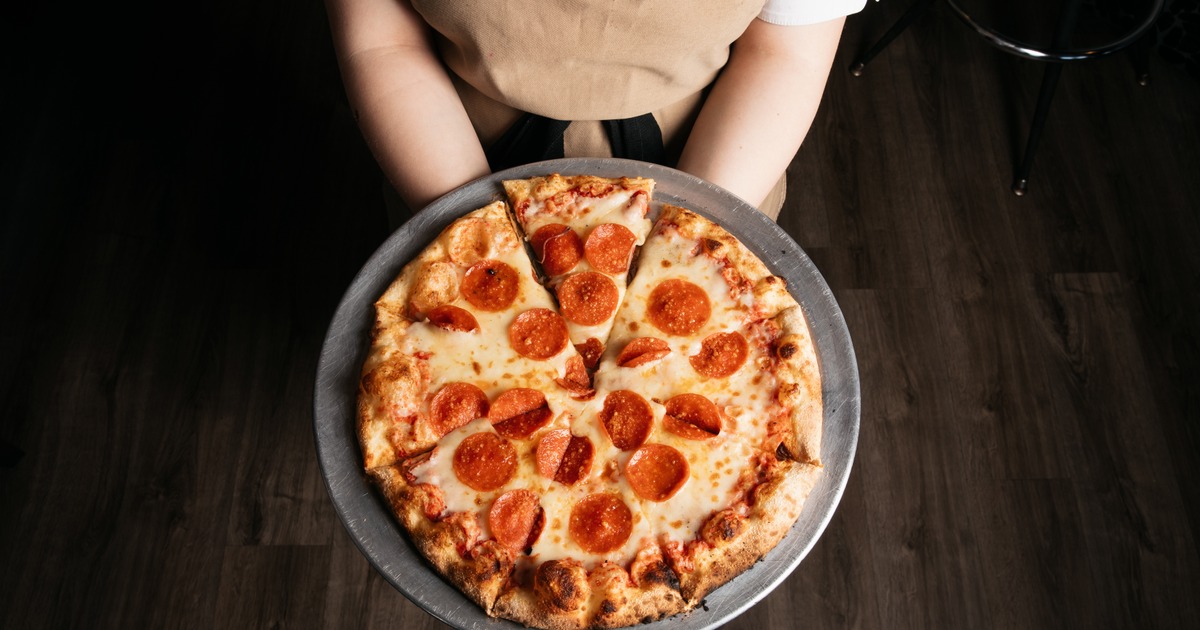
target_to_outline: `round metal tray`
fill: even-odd
[[[318,365],[314,405],[314,428],[319,460],[336,511],[359,549],[392,585],[428,613],[457,628],[515,629],[523,626],[490,617],[433,571],[409,542],[364,474],[354,426],[357,386],[374,317],[373,304],[407,262],[455,218],[503,197],[502,180],[552,174],[590,174],[609,177],[638,176],[656,179],[653,213],[663,202],[685,207],[719,222],[757,254],[774,273],[782,277],[807,314],[817,348],[823,381],[824,415],[823,456],[825,471],[809,498],[800,517],[782,543],[744,573],[707,596],[704,607],[650,624],[657,630],[716,627],[731,620],[766,596],[796,568],[828,524],[845,488],[856,449],[860,418],[860,390],[855,356],[844,318],[828,287],[811,260],[778,225],[730,193],[700,179],[666,167],[628,160],[583,158],[548,161],[514,168],[474,181],[440,198],[392,234],[375,252],[349,286],[329,326]]]

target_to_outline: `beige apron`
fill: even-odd
[[[730,46],[758,14],[765,0],[662,0],[643,2],[632,0],[413,0],[414,7],[434,29],[439,52],[447,65],[481,142],[488,148],[525,112],[572,122],[563,139],[566,157],[608,157],[613,154],[599,121],[630,118],[651,112],[661,128],[669,164],[677,159],[703,99],[704,92],[727,61]],[[774,219],[778,214],[784,194],[782,178],[761,209]]]

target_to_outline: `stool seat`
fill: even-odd
[[[1138,41],[1154,24],[1164,7],[1165,0],[1119,1],[1113,0],[1012,0],[1008,2],[993,0],[947,0],[948,5],[961,21],[992,45],[1008,53],[1036,61],[1059,62],[1080,61],[1102,57],[1122,50]]]
[[[967,0],[945,0],[953,13],[967,26],[991,45],[1009,54],[1047,63],[1023,156],[1015,168],[1012,191],[1019,196],[1025,194],[1034,156],[1063,65],[1067,63],[1099,58],[1127,48],[1142,40],[1163,11],[1165,0],[1122,1],[1118,0]],[[910,24],[929,9],[934,0],[916,0],[886,33],[852,62],[849,71],[853,76],[861,76],[867,64]],[[1137,82],[1145,86],[1148,80],[1144,50],[1139,50]]]

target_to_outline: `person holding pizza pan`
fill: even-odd
[[[800,146],[818,109],[846,15],[862,10],[865,0],[777,0],[717,3],[694,0],[593,2],[528,0],[474,3],[457,0],[327,0],[331,29],[348,98],[368,144],[395,191],[407,207],[418,209],[458,186],[503,168],[555,157],[625,157],[669,165],[722,186],[775,218],[783,202],[785,170]]]

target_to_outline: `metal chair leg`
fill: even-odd
[[[1026,144],[1023,158],[1015,174],[1012,189],[1017,196],[1025,195],[1028,185],[1028,178],[1036,150],[1041,138],[1047,116],[1062,70],[1062,63],[1048,63],[1045,70],[1028,138]]]
[[[849,68],[849,72],[854,76],[861,76],[866,64],[876,56],[914,21],[925,13],[932,4],[934,0],[917,0],[900,18],[897,22],[892,25],[884,35],[863,53],[856,57]]]
[[[1131,46],[1131,56],[1135,71],[1135,78],[1138,84],[1144,87],[1148,85],[1150,81],[1150,72],[1149,67],[1151,54],[1155,39],[1152,32],[1144,35]]]
[[[1012,190],[1018,196],[1023,196],[1027,190],[1029,176],[1035,152],[1040,141],[1047,116],[1062,70],[1063,62],[1047,62],[1049,66],[1045,70],[1023,158],[1014,175]],[[1068,45],[1076,26],[1081,0],[1069,0],[1061,9],[1053,40],[1053,47],[1058,50]]]

